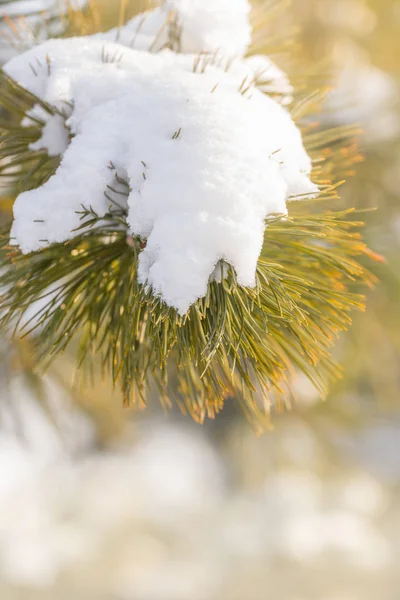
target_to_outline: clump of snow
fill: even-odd
[[[177,26],[181,33],[180,42],[184,52],[193,53],[200,51],[207,52],[221,51],[225,54],[232,56],[245,54],[251,42],[251,27],[249,21],[251,8],[248,0],[165,0],[164,9],[176,13]]]
[[[221,258],[234,266],[240,285],[254,287],[256,267],[263,241],[266,217],[272,213],[286,213],[286,199],[292,196],[315,193],[317,189],[310,181],[311,162],[303,147],[300,133],[283,107],[256,89],[240,91],[237,77],[210,65],[205,72],[193,72],[193,56],[177,55],[169,51],[153,54],[128,49],[116,44],[81,38],[66,40],[52,40],[11,61],[5,71],[26,88],[60,110],[73,106],[67,122],[72,138],[56,174],[40,188],[20,194],[15,203],[12,235],[23,252],[35,251],[53,242],[61,242],[71,237],[80,223],[82,205],[93,208],[102,217],[110,208],[104,192],[115,176],[109,164],[126,173],[131,188],[128,220],[132,233],[147,241],[139,262],[139,280],[182,314],[199,298],[206,294],[209,278]],[[54,121],[50,121],[41,141],[42,147],[53,147]],[[47,62],[51,65],[50,69],[33,73],[29,65]]]
[[[67,112],[63,113],[57,113],[53,114],[49,112],[40,104],[36,104],[26,115],[21,122],[21,126],[28,128],[37,126],[38,124],[42,124],[42,130],[40,138],[29,145],[29,149],[33,151],[45,150],[49,156],[58,156],[63,154],[67,148],[69,143],[69,133],[66,126]]]
[[[40,139],[30,145],[30,149],[33,151],[38,150],[46,150],[48,155],[52,157],[62,155],[68,147],[69,143],[69,132],[65,125],[65,119],[62,115],[57,114],[53,115],[49,115],[44,125]]]
[[[222,56],[231,58],[245,55],[251,42],[252,29],[249,19],[251,8],[248,0],[165,0],[161,6],[152,10],[138,15],[121,28],[116,28],[106,33],[96,34],[95,38],[116,42],[136,49],[157,51],[167,46],[182,53],[218,53]]]
[[[41,138],[30,146],[32,150],[45,149],[51,155],[63,155],[59,169],[42,187],[20,194],[15,203],[11,239],[26,253],[39,250],[49,244],[71,238],[81,223],[82,207],[96,211],[101,219],[111,208],[105,190],[114,183],[116,172],[126,178],[130,187],[127,209],[130,233],[143,239],[144,247],[139,259],[138,280],[183,315],[197,299],[205,296],[210,278],[215,277],[217,264],[222,260],[233,266],[241,286],[254,286],[257,262],[262,248],[266,218],[273,213],[285,214],[287,199],[317,193],[317,188],[310,180],[311,162],[302,144],[301,134],[282,105],[290,102],[293,90],[285,74],[266,56],[243,57],[251,41],[250,6],[248,0],[166,0],[161,7],[140,15],[121,29],[85,38],[50,41],[10,61],[4,70],[21,85],[55,108],[55,116],[39,114],[42,109],[35,107],[21,123],[27,126],[31,117],[40,117],[45,124]]]
[[[193,54],[193,62],[199,61],[198,54],[204,55],[202,63],[218,65],[227,70],[238,79],[238,85],[249,86],[255,85],[264,92],[280,99],[281,104],[288,105],[292,102],[293,89],[285,73],[267,56],[258,56],[244,57],[251,43],[250,5],[248,0],[165,0],[161,6],[138,15],[128,22],[125,26],[91,36],[91,39],[113,42],[134,49],[152,52],[158,52],[167,47],[181,54]]]

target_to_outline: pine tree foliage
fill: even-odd
[[[3,267],[0,279],[1,297],[1,326],[34,339],[40,365],[46,366],[75,340],[78,344],[77,371],[81,376],[100,367],[123,391],[126,404],[140,407],[146,404],[149,389],[156,387],[166,409],[174,403],[199,422],[216,415],[229,397],[237,398],[250,420],[261,430],[267,422],[272,406],[290,406],[293,397],[292,382],[299,370],[307,376],[323,396],[330,382],[341,374],[331,357],[331,348],[340,333],[351,325],[351,311],[364,309],[363,287],[373,285],[374,279],[361,264],[375,256],[365,246],[359,231],[362,225],[352,210],[343,210],[339,202],[338,189],[360,159],[356,141],[357,129],[352,127],[323,130],[314,122],[326,90],[314,88],[320,76],[314,68],[297,87],[290,113],[302,130],[306,149],[314,162],[313,180],[322,190],[316,201],[297,199],[289,204],[289,216],[271,216],[266,224],[264,245],[257,269],[257,287],[253,290],[238,285],[233,268],[221,264],[221,280],[210,282],[206,297],[197,301],[185,316],[181,316],[137,282],[138,257],[144,242],[129,235],[126,211],[119,206],[118,197],[129,195],[129,184],[115,170],[115,184],[104,191],[110,202],[109,214],[101,218],[88,206],[82,206],[81,227],[73,239],[27,255],[9,246],[9,231],[3,231],[1,250]],[[60,160],[29,148],[30,144],[40,138],[44,123],[38,120],[29,127],[20,127],[21,118],[37,103],[51,115],[55,109],[27,92],[1,72],[0,77],[0,102],[4,109],[0,125],[0,176],[11,195],[40,186],[55,172]],[[286,3],[277,1],[259,7],[254,16],[256,31],[254,51],[273,47],[284,51],[293,42],[268,37],[272,19]],[[98,28],[99,15],[93,7],[70,18],[81,33]],[[118,18],[123,22],[126,3],[122,2]]]

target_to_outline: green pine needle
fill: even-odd
[[[354,230],[360,225],[347,219],[348,213],[331,213],[287,218],[275,217],[268,222],[263,251],[257,270],[257,288],[253,290],[238,286],[233,270],[228,267],[228,276],[220,283],[210,282],[207,296],[196,303],[183,318],[137,282],[137,264],[142,242],[128,237],[120,215],[111,212],[101,221],[90,211],[83,215],[82,232],[73,239],[26,256],[8,246],[8,235],[4,234],[2,248],[3,274],[0,278],[2,319],[0,325],[19,329],[25,315],[37,302],[35,314],[22,328],[26,335],[34,333],[39,356],[45,365],[64,350],[74,338],[79,338],[79,362],[81,366],[96,358],[121,386],[127,405],[146,403],[146,393],[152,381],[157,384],[166,403],[171,399],[171,378],[177,391],[176,401],[197,420],[212,417],[222,408],[226,397],[238,396],[251,419],[259,420],[262,414],[268,414],[273,390],[285,393],[294,367],[305,373],[321,393],[325,393],[327,383],[340,374],[330,357],[330,348],[339,333],[350,326],[350,311],[364,308],[363,297],[348,289],[356,282],[372,283],[372,279],[355,259],[367,251]],[[256,401],[261,390],[264,407]]]
[[[0,105],[2,109],[0,116],[0,188],[5,188],[12,196],[27,190],[38,187],[47,181],[54,173],[58,166],[60,161],[59,157],[49,157],[45,150],[35,151],[30,150],[30,145],[40,139],[45,122],[30,115],[30,126],[21,127],[21,122],[34,106],[38,105],[49,115],[55,115],[55,109],[21,87],[0,69]]]

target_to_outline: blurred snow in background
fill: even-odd
[[[57,598],[151,600],[237,600],[277,598],[330,600],[348,598],[354,600],[396,599],[392,593],[400,583],[396,565],[400,536],[400,506],[395,491],[400,482],[400,458],[393,453],[393,440],[384,430],[352,437],[344,434],[319,437],[317,430],[298,414],[279,420],[277,429],[259,440],[247,426],[231,425],[217,432],[172,417],[167,420],[158,417],[133,420],[121,438],[100,447],[85,418],[69,408],[57,416],[62,425],[59,436],[39,408],[20,387],[17,414],[23,418],[21,437],[5,418],[0,437],[0,593],[3,600],[53,599]],[[387,472],[385,460],[397,461],[397,468]],[[398,445],[400,427],[393,432]],[[359,453],[365,466],[357,465]],[[374,461],[379,456],[383,469]]]
[[[400,130],[400,115],[398,109],[398,85],[392,76],[372,64],[369,54],[352,41],[347,40],[337,44],[334,50],[334,59],[337,65],[344,65],[340,70],[338,79],[332,92],[329,96],[326,108],[327,112],[326,119],[333,125],[349,125],[358,124],[362,127],[364,134],[362,140],[363,147],[375,144],[384,143],[398,138]]]

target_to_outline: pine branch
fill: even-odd
[[[294,365],[306,374],[323,395],[327,384],[339,373],[328,353],[338,334],[350,325],[349,311],[363,309],[364,299],[352,289],[355,283],[371,284],[374,280],[355,260],[367,251],[355,230],[361,224],[349,221],[347,212],[272,219],[268,224],[263,252],[257,271],[257,288],[253,290],[238,286],[233,270],[225,266],[229,274],[221,283],[211,282],[206,298],[197,302],[185,317],[180,316],[137,282],[137,259],[142,246],[141,240],[127,238],[127,230],[121,230],[120,216],[111,213],[94,226],[95,214],[86,214],[83,223],[84,231],[76,238],[27,256],[10,250],[6,233],[2,245],[4,272],[0,279],[0,288],[7,291],[1,297],[2,327],[19,326],[27,310],[37,303],[37,314],[21,327],[26,336],[35,332],[36,346],[44,366],[66,349],[73,338],[79,337],[79,361],[81,365],[97,357],[103,366],[122,387],[126,403],[136,405],[146,401],[146,391],[153,380],[158,385],[165,398],[169,397],[171,376],[179,389],[176,401],[195,418],[200,420],[219,412],[227,395],[240,397],[250,417],[259,419],[262,412],[256,401],[256,391],[262,389],[265,398],[272,397],[271,389],[285,390]]]

